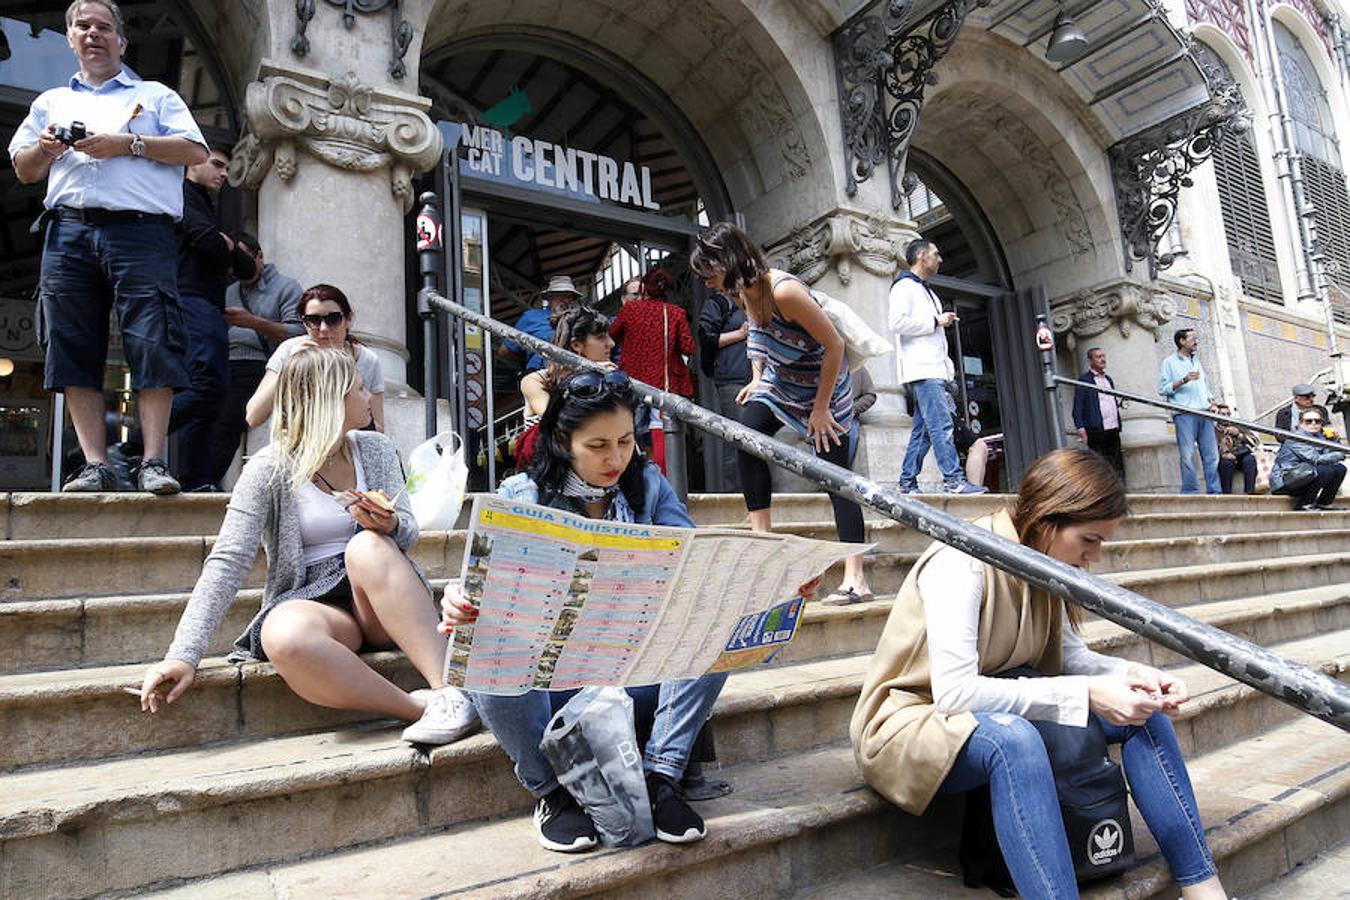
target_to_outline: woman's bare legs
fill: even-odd
[[[421,716],[425,704],[406,693],[369,667],[356,653],[364,640],[361,628],[352,616],[331,606],[309,600],[291,600],[275,608],[264,621],[261,637],[264,652],[291,689],[308,702],[331,708],[363,710],[407,720],[416,720]]]
[[[368,642],[377,645],[393,644],[403,651],[433,689],[441,688],[447,638],[437,631],[439,615],[432,598],[415,572],[411,563],[390,537],[362,530],[349,541],[345,556],[346,568],[352,587],[355,615]]]

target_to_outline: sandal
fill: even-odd
[[[820,602],[826,605],[839,606],[846,606],[871,601],[876,598],[871,591],[861,594],[850,588],[838,588],[832,592]]]

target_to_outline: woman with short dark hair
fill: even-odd
[[[1117,743],[1132,796],[1187,900],[1225,898],[1169,716],[1189,697],[1185,684],[1165,671],[1090,651],[1079,634],[1083,611],[953,547],[934,542],[910,571],[889,617],[851,720],[850,735],[863,776],[879,793],[914,815],[922,814],[938,793],[957,793],[989,785],[997,841],[1019,893],[1027,897],[1077,897],[1077,883],[1059,806],[1055,779],[1041,734],[1028,720],[1043,720],[1078,729],[1099,721],[1109,743]],[[1084,447],[1048,453],[1031,466],[1010,506],[976,520],[975,524],[1073,566],[1084,568],[1096,560],[1127,511],[1123,482],[1109,461]],[[994,677],[1025,666],[1045,677]]]

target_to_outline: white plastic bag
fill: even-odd
[[[891,343],[877,333],[848,305],[826,293],[812,288],[813,296],[821,308],[827,315],[846,344],[846,361],[850,371],[856,371],[870,358],[885,355],[894,349]]]
[[[453,528],[464,501],[468,475],[463,443],[453,432],[443,432],[415,447],[408,458],[406,488],[414,516],[421,531],[448,530]]]
[[[587,687],[578,692],[549,722],[539,748],[564,786],[588,814],[606,846],[634,846],[654,838],[655,832],[643,769],[641,747],[637,744],[632,700],[623,689],[612,687]]]

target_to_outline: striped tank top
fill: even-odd
[[[810,413],[814,405],[825,348],[800,325],[782,318],[775,303],[772,319],[763,326],[751,324],[747,342],[747,353],[752,362],[763,362],[763,372],[757,388],[747,401],[765,403],[785,425],[793,428],[805,437]],[[846,356],[842,361],[830,402],[832,417],[846,430],[851,427],[853,412],[851,377]],[[796,276],[784,275],[772,284],[774,290],[784,280]]]

